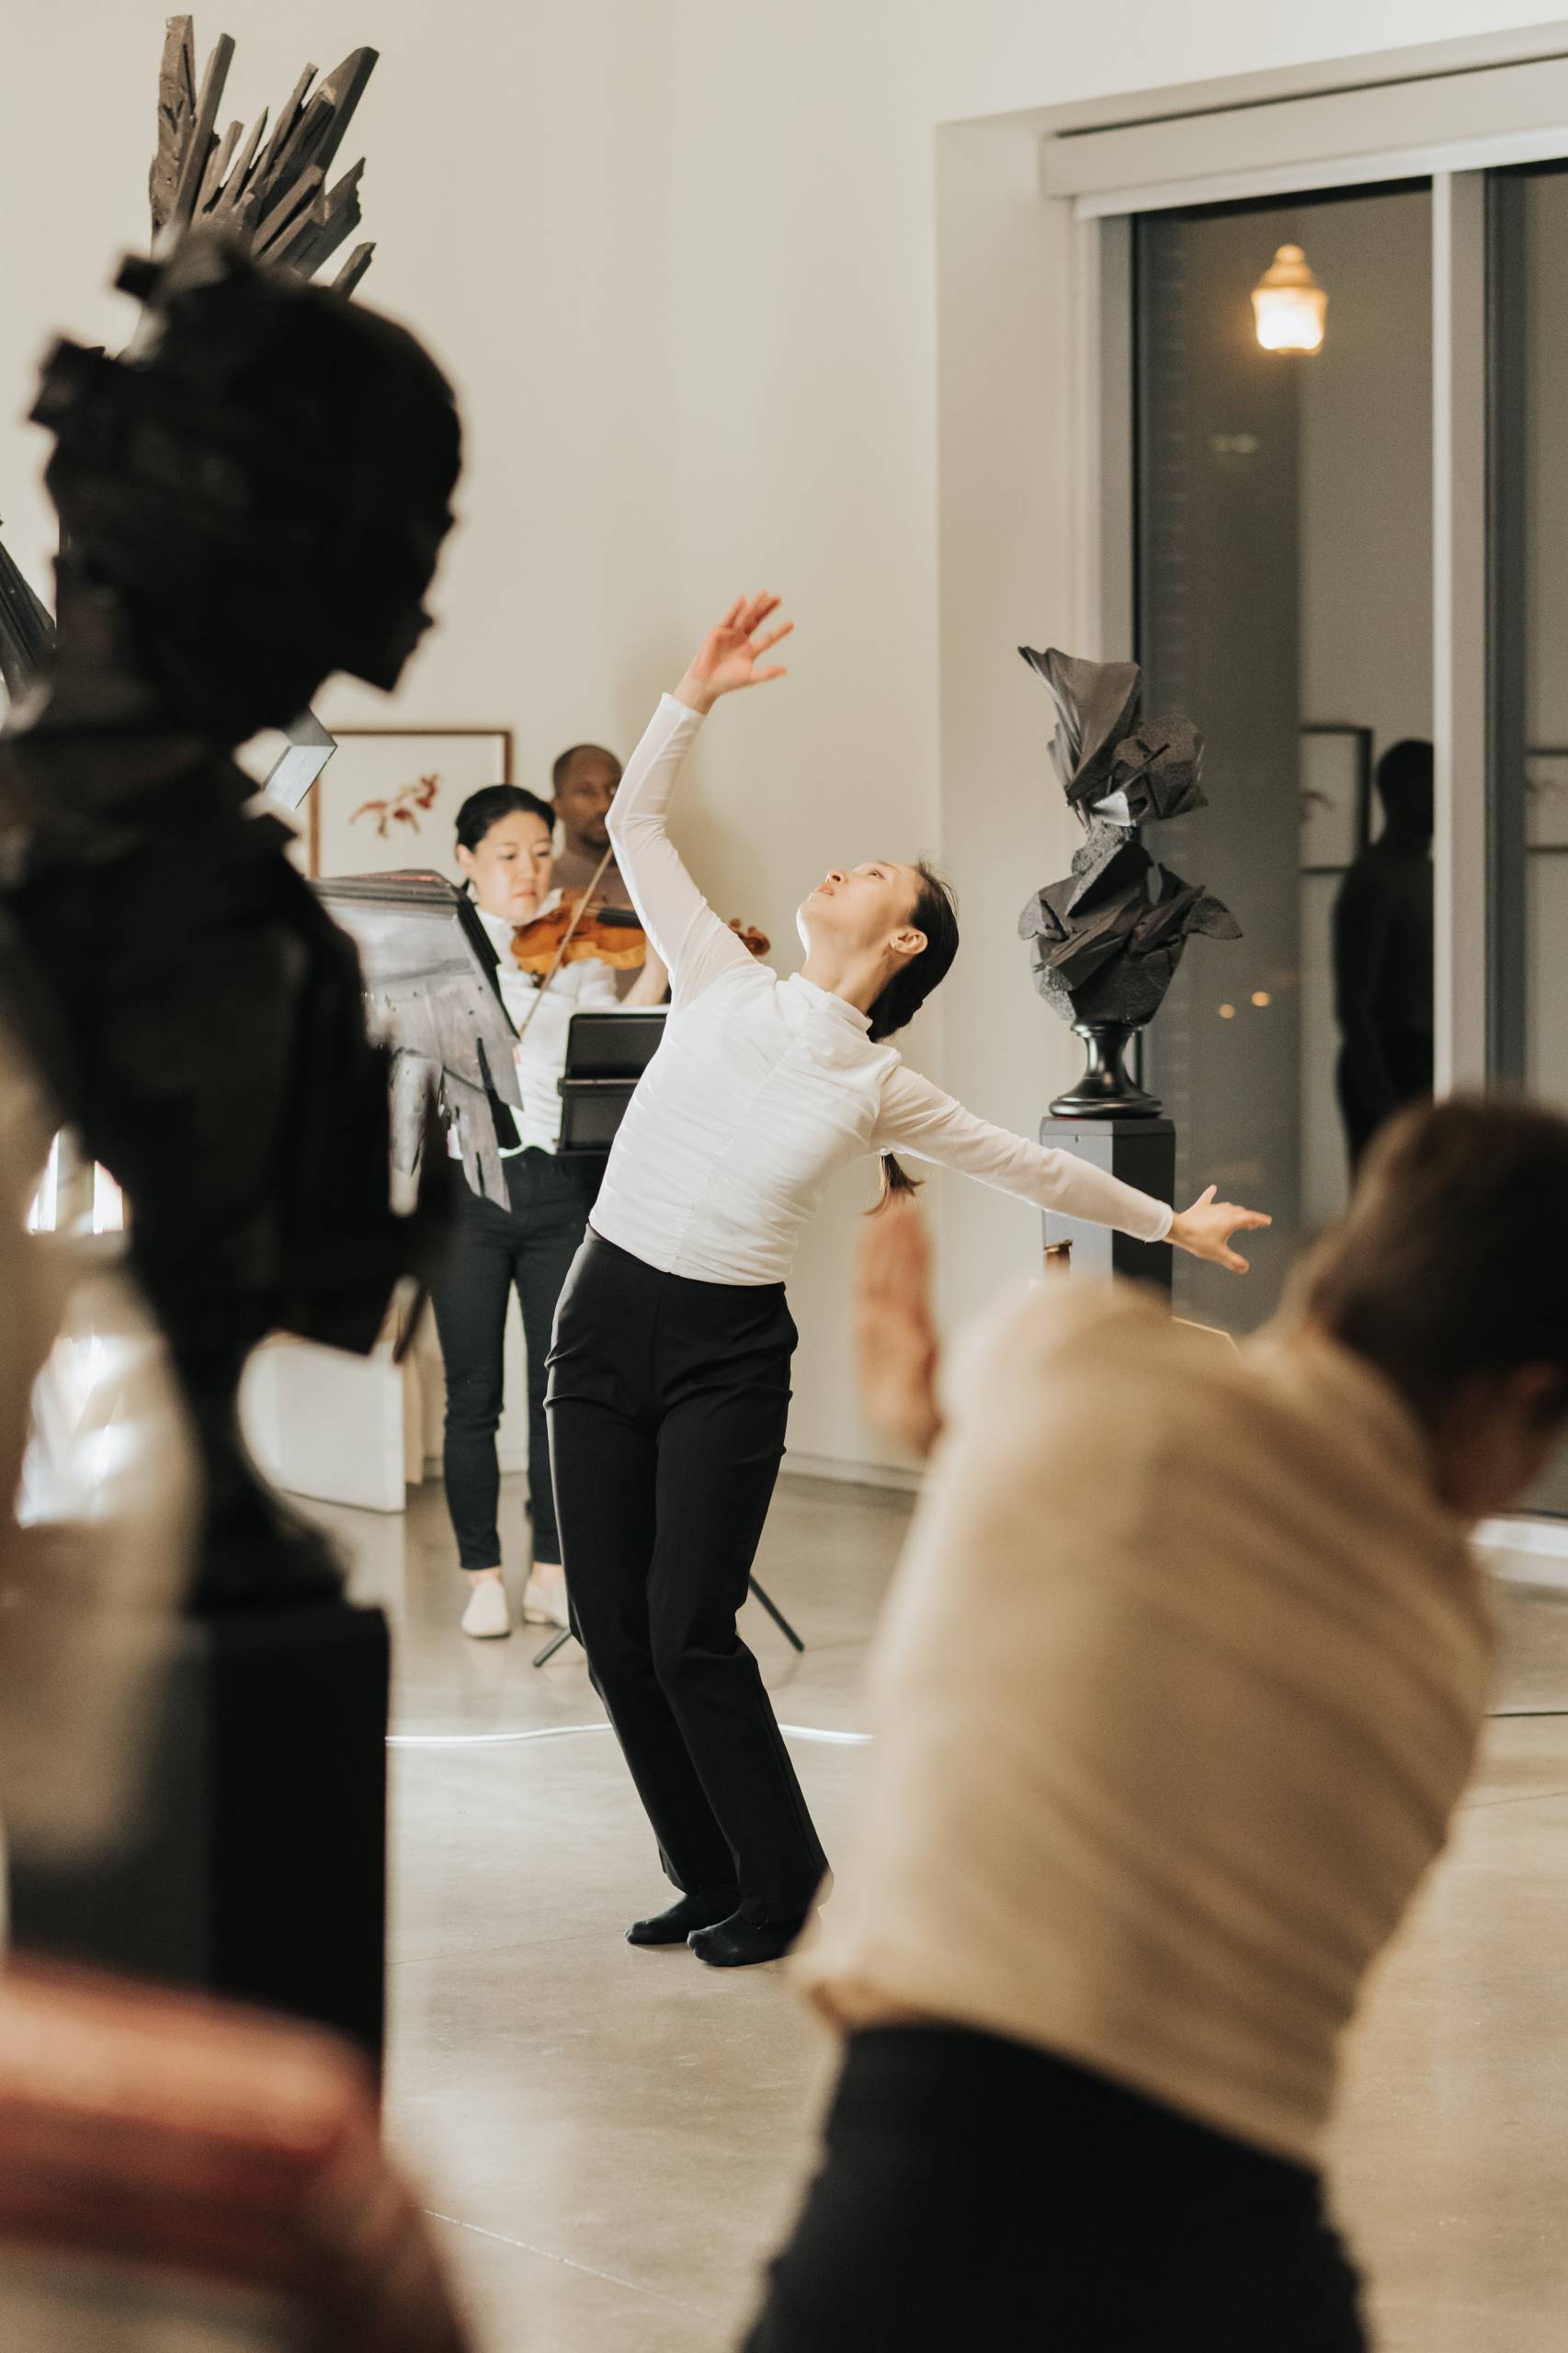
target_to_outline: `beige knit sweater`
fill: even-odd
[[[818,1937],[798,1963],[818,2005],[846,2027],[915,2018],[969,2023],[1067,2056],[1248,2142],[1313,2163],[1332,2101],[1338,2040],[1369,1969],[1439,1848],[1471,1767],[1487,1690],[1491,1631],[1480,1578],[1461,1528],[1431,1491],[1424,1437],[1402,1403],[1365,1364],[1321,1340],[1275,1332],[1233,1352],[1181,1328],[1135,1289],[1065,1282],[1038,1285],[972,1354],[874,1647],[869,1803]]]

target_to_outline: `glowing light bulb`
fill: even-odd
[[[1252,994],[1251,1001],[1254,1006],[1261,1008],[1267,1007],[1272,1002],[1271,994],[1265,990],[1258,990]]]
[[[1323,347],[1327,294],[1317,283],[1301,246],[1287,244],[1278,249],[1274,261],[1252,292],[1258,343],[1267,351],[1312,353]]]
[[[1220,1006],[1219,1009],[1220,1018],[1226,1020],[1234,1019],[1236,1013],[1236,1008],[1233,1004],[1225,1003]]]

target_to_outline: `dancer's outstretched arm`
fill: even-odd
[[[874,1148],[909,1154],[955,1169],[1063,1215],[1121,1231],[1148,1243],[1166,1242],[1243,1274],[1248,1262],[1230,1246],[1233,1233],[1266,1229],[1269,1217],[1215,1200],[1212,1187],[1191,1210],[1180,1213],[1071,1154],[1043,1147],[974,1117],[952,1097],[901,1064],[885,1086]]]
[[[789,624],[780,625],[754,645],[751,639],[779,599],[767,597],[739,601],[706,638],[673,697],[666,695],[631,757],[612,801],[607,824],[620,872],[645,931],[669,971],[673,1006],[682,1008],[726,971],[760,970],[735,933],[715,914],[685,866],[665,831],[665,817],[676,778],[707,712],[722,694],[784,675],[781,666],[759,666],[760,657],[789,632]]]

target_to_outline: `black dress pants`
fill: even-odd
[[[675,1885],[689,1893],[734,1888],[750,1916],[790,1921],[804,1917],[826,1863],[754,1657],[735,1628],[783,1451],[795,1329],[781,1285],[734,1288],[663,1274],[589,1232],[562,1295],[550,1363],[549,1415],[556,1493],[573,1620]]]
[[[454,1224],[432,1295],[447,1385],[444,1471],[448,1505],[464,1571],[496,1567],[503,1558],[498,1525],[499,1475],[495,1439],[503,1407],[505,1329],[511,1290],[518,1293],[526,1343],[528,1397],[528,1479],[533,1555],[541,1562],[558,1562],[561,1552],[551,1477],[545,1406],[546,1365],[557,1302],[585,1229],[593,1182],[581,1165],[532,1148],[503,1161],[511,1202],[508,1211],[459,1184]]]
[[[952,2027],[870,2029],[852,2036],[826,2128],[825,2160],[771,2279],[745,2353],[949,2353],[956,2347],[1006,2347],[1009,2353],[1366,2353],[1357,2277],[1325,2213],[1320,2175],[1197,2122],[1088,2070],[998,2037]]]

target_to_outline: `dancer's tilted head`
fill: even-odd
[[[904,1029],[950,969],[960,945],[956,903],[950,886],[924,860],[911,867],[885,860],[848,871],[834,870],[801,906],[797,923],[809,957],[825,949],[847,963],[881,954],[882,982],[869,1007],[870,1040],[880,1042]],[[882,1187],[877,1209],[896,1195],[917,1189],[894,1154],[881,1155]]]
[[[885,1039],[905,1027],[951,967],[960,943],[956,907],[951,889],[928,864],[880,860],[851,869],[833,869],[797,910],[797,926],[808,955],[827,951],[846,963],[881,955],[884,978],[881,990],[869,1007],[872,1040]]]

